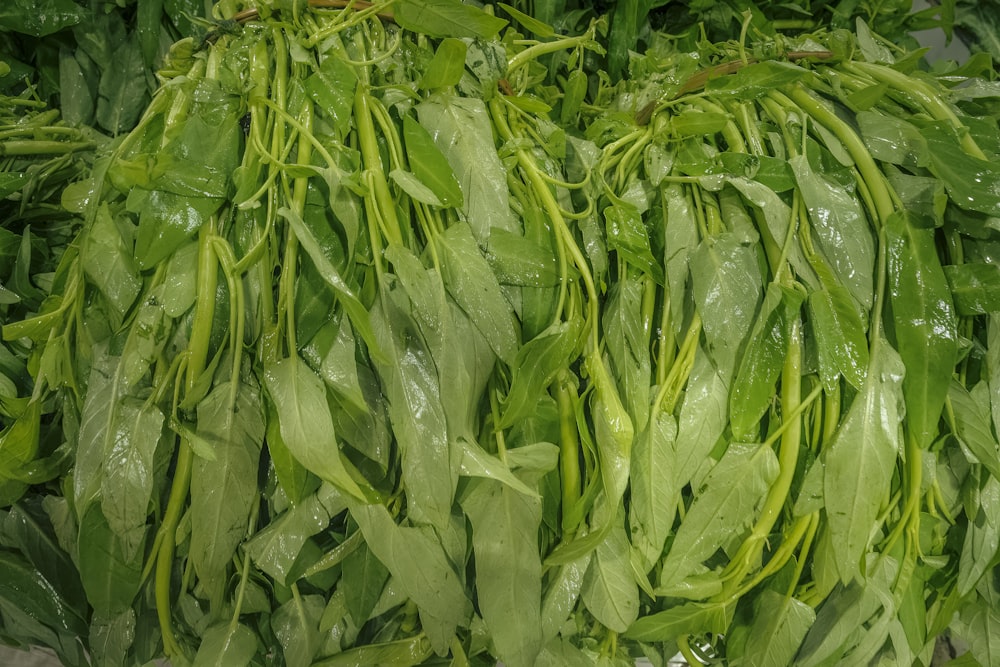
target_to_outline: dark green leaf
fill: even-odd
[[[983,315],[1000,310],[1000,267],[986,263],[967,263],[956,265],[946,265],[942,267],[951,289],[951,295],[958,315],[963,316]]]
[[[463,206],[463,194],[455,175],[445,157],[435,144],[430,134],[410,115],[405,115],[403,121],[403,133],[409,166],[420,182],[430,189],[439,201],[439,206],[458,207]]]
[[[951,292],[938,258],[934,230],[917,228],[906,215],[894,214],[886,222],[886,250],[888,269],[888,285],[895,343],[906,369],[903,385],[903,394],[906,405],[906,420],[910,427],[910,433],[921,447],[927,447],[936,436],[949,382],[958,357],[957,324],[954,309],[951,303]]]
[[[369,619],[389,576],[389,571],[364,543],[360,547],[347,556],[343,562],[343,576],[342,583],[347,610],[356,625],[360,627]]]
[[[147,102],[146,81],[146,72],[137,35],[133,33],[128,39],[115,49],[112,57],[115,65],[103,71],[98,89],[96,120],[104,128],[113,134],[118,134],[133,128]]]
[[[661,285],[664,281],[662,264],[653,255],[648,234],[637,208],[623,200],[604,210],[608,248],[617,252],[622,260],[650,275]]]
[[[758,423],[768,409],[776,393],[775,384],[781,371],[786,352],[790,328],[797,317],[802,295],[797,291],[771,283],[767,289],[760,313],[755,322],[746,348],[740,361],[730,397],[730,424],[735,440],[746,441],[755,438]]]
[[[10,31],[38,37],[44,37],[80,22],[86,14],[85,10],[71,0],[12,0],[0,9],[0,27]]]
[[[33,619],[61,633],[74,633],[78,635],[85,633],[86,621],[79,613],[68,604],[50,582],[36,570],[29,561],[11,551],[3,550],[0,554],[0,599],[21,610]]]
[[[352,115],[357,83],[357,75],[355,69],[335,54],[328,54],[317,69],[305,80],[305,89],[318,108],[331,117],[335,126],[343,137],[352,128]]]
[[[84,512],[80,521],[79,538],[77,549],[77,562],[86,594],[96,613],[106,616],[116,616],[130,607],[141,585],[144,553],[140,543],[131,556],[127,555],[119,538],[110,528],[103,514],[99,503],[91,503]]]

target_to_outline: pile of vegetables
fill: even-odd
[[[1000,217],[1000,93],[987,56],[928,72],[916,52],[882,39],[866,22],[790,34],[756,29],[761,17],[747,13],[736,39],[712,41],[699,29],[665,32],[648,23],[623,80],[605,73],[623,24],[581,9],[543,20],[509,4],[482,10],[454,0],[402,0],[390,3],[220,3],[212,33],[175,42],[156,71],[161,84],[133,129],[101,147],[57,197],[76,237],[52,247],[53,272],[28,292],[22,255],[8,278],[0,391],[0,637],[13,644],[51,646],[66,665],[140,665],[165,654],[174,665],[626,665],[641,655],[660,666],[679,651],[687,661],[741,665],[930,664],[936,638],[947,630],[969,642],[964,664],[996,665],[1000,651],[1000,349],[997,221]],[[28,118],[0,129],[49,142],[82,131],[92,152],[97,134]],[[3,235],[30,248],[25,218],[5,213]]]

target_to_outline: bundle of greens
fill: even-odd
[[[17,94],[27,86],[43,101],[61,110],[63,118],[71,125],[91,125],[115,136],[133,128],[159,84],[154,73],[171,44],[180,39],[204,35],[204,19],[213,3],[208,0],[16,0],[9,0],[0,10],[0,59],[8,64],[10,70],[0,73],[0,93]]]
[[[410,0],[321,9],[298,3],[218,7],[227,21],[203,45],[175,44],[159,73],[164,82],[141,119],[61,200],[85,219],[35,313],[3,325],[3,338],[27,351],[32,388],[0,437],[0,471],[11,451],[35,451],[42,422],[56,420],[70,458],[56,481],[13,489],[0,512],[0,635],[11,641],[52,646],[66,664],[138,665],[165,653],[175,665],[629,664],[641,654],[662,665],[672,654],[736,664],[929,664],[935,636],[948,627],[966,638],[981,665],[997,656],[1000,447],[996,436],[1000,275],[993,259],[1000,194],[997,87],[980,61],[936,78],[917,69],[919,54],[894,49],[866,28],[718,43],[649,32],[650,51],[631,60],[629,80],[617,83],[599,70],[605,21],[589,21],[569,37],[514,7],[502,7],[511,22],[453,0]]]
[[[48,293],[59,261],[82,225],[81,218],[63,207],[60,201],[65,189],[90,172],[96,150],[105,139],[88,128],[70,127],[59,118],[59,112],[28,95],[0,96],[0,272],[0,322],[19,321],[37,312]],[[3,455],[0,471],[0,505],[6,506],[23,494],[29,485],[47,481],[62,473],[72,454],[68,448],[59,449],[62,438],[58,423],[45,423],[44,433],[34,433],[31,445],[23,448],[10,446],[15,435],[0,433]],[[0,425],[5,426],[28,410],[49,413],[55,409],[52,405],[28,404],[33,384],[28,365],[29,347],[14,341],[0,342]]]

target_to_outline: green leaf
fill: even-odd
[[[916,126],[904,119],[897,116],[866,111],[861,111],[856,117],[862,138],[866,147],[875,159],[910,168],[926,167],[930,161],[927,141]]]
[[[841,581],[848,582],[860,575],[860,567],[882,505],[885,491],[891,480],[899,448],[899,428],[904,368],[898,354],[883,340],[877,344],[878,351],[872,358],[865,386],[855,399],[825,452],[824,498],[832,537],[832,547]]]
[[[291,453],[306,469],[346,493],[360,499],[365,496],[349,473],[337,442],[324,385],[318,376],[296,355],[267,365],[264,372],[265,386],[277,412],[282,441]]]
[[[231,623],[227,620],[211,627],[204,634],[197,653],[193,662],[193,667],[243,667],[249,664],[257,652],[257,637],[251,629],[240,623]]]
[[[983,667],[995,667],[1000,664],[1000,612],[995,603],[976,595],[973,600],[963,605],[957,619],[952,625],[953,630],[956,635],[967,643],[969,652],[978,662]]]
[[[794,598],[789,598],[769,589],[762,592],[755,601],[754,610],[754,619],[751,625],[741,664],[752,665],[756,667],[782,667],[792,664],[794,657],[809,629],[815,621],[816,615],[812,607]]]
[[[507,174],[496,149],[493,136],[493,123],[487,108],[482,100],[451,95],[444,96],[438,95],[425,100],[415,107],[419,123],[433,138],[436,146],[446,159],[457,179],[463,193],[461,209],[478,243],[486,244],[492,228],[497,227],[513,233],[519,232],[519,226],[511,212],[509,190],[495,185],[506,182]]]
[[[530,15],[525,13],[506,3],[501,2],[497,4],[524,28],[534,34],[536,37],[544,39],[556,36],[555,30],[546,23]]]
[[[88,228],[81,254],[82,265],[88,276],[107,299],[119,319],[123,318],[138,296],[143,285],[132,253],[110,213],[106,204],[102,204],[98,209],[94,222]]]
[[[958,315],[963,316],[983,315],[1000,310],[1000,266],[988,263],[966,263],[957,265],[946,265],[942,267],[951,289],[951,296]]]
[[[507,21],[488,14],[477,8],[463,3],[459,0],[403,0],[394,6],[394,20],[404,29],[436,38],[470,38],[489,39],[497,35],[502,28],[507,25]]]
[[[808,76],[808,70],[788,61],[767,60],[742,66],[730,76],[719,76],[709,79],[706,84],[705,89],[710,92],[743,100],[757,99],[771,90],[794,83]]]
[[[723,378],[728,384],[734,371],[737,355],[750,330],[762,296],[760,272],[753,248],[747,245],[734,233],[724,233],[720,236],[704,239],[691,258],[691,290],[697,310],[701,317],[708,348]]]
[[[422,619],[427,616],[439,622],[434,632],[424,628],[432,644],[439,653],[446,653],[456,627],[466,626],[471,607],[462,582],[450,563],[449,559],[433,529],[429,526],[398,526],[382,505],[351,505],[351,512],[361,529],[369,548],[387,568],[409,598],[417,605]]]
[[[713,450],[728,424],[729,385],[702,347],[696,351],[678,421],[677,441],[685,445],[677,448],[675,476],[676,488],[682,488],[691,480]]]
[[[462,449],[462,459],[460,471],[463,476],[491,479],[499,482],[520,493],[532,498],[540,498],[539,494],[519,479],[504,462],[488,453],[476,443],[460,438],[459,443]],[[547,448],[556,446],[546,443],[536,443],[535,447],[543,446]],[[519,451],[533,446],[529,445],[512,451]]]
[[[79,23],[86,14],[86,10],[71,0],[12,0],[0,9],[0,26],[5,30],[37,37],[44,37]]]
[[[551,579],[543,598],[541,624],[543,641],[548,642],[556,636],[575,608],[592,555],[588,553],[578,559],[559,566],[556,572]]]
[[[448,292],[468,316],[499,358],[507,364],[513,363],[519,347],[520,335],[515,325],[515,315],[485,257],[477,245],[469,226],[460,223],[451,226],[441,237],[442,276]]]
[[[322,61],[321,66],[305,79],[305,90],[315,103],[317,108],[329,115],[341,136],[346,136],[352,126],[352,118],[357,78],[355,68],[333,53],[328,53]]]
[[[407,488],[408,511],[413,519],[443,527],[449,521],[458,475],[453,462],[459,452],[453,452],[445,410],[442,404],[440,383],[432,357],[416,327],[411,315],[395,302],[396,292],[389,292],[373,308],[372,319],[379,345],[387,358],[387,362],[375,364],[388,405],[389,417],[401,455],[402,479]]]
[[[651,276],[662,285],[664,281],[662,264],[653,255],[648,234],[638,210],[635,206],[619,199],[615,204],[606,208],[603,213],[605,219],[608,249],[616,251],[621,259]]]
[[[971,461],[980,463],[996,478],[1000,479],[1000,445],[992,429],[989,399],[979,401],[979,397],[989,396],[985,383],[979,384],[972,393],[954,378],[949,387],[948,399],[954,412],[955,434],[959,441],[973,457]]]
[[[158,264],[195,235],[200,228],[218,209],[221,202],[216,198],[190,197],[157,190],[147,191],[136,188],[130,193],[129,208],[139,214],[139,225],[136,235],[134,257],[140,269],[148,269]]]
[[[684,635],[724,634],[729,626],[733,613],[733,608],[722,603],[701,603],[689,602],[638,619],[624,632],[627,638],[645,642],[666,642],[673,641]]]
[[[642,305],[645,286],[641,280],[625,276],[610,288],[604,308],[602,321],[608,353],[619,389],[634,424],[643,428],[649,417],[651,374],[651,364],[648,333],[644,329]]]
[[[437,207],[443,207],[442,201],[434,191],[413,173],[399,169],[393,169],[388,174],[389,178],[414,201]]]
[[[724,541],[750,524],[753,519],[771,484],[778,475],[779,467],[776,455],[769,447],[732,443],[695,493],[695,497],[676,533],[673,543],[663,563],[660,586],[667,586],[682,581],[718,550]]]
[[[373,356],[378,356],[379,350],[375,340],[368,312],[327,255],[320,243],[317,236],[303,217],[289,208],[280,208],[277,213],[289,223],[300,243],[325,281],[330,285],[337,294],[340,302],[348,316],[354,329],[364,340]]]
[[[135,639],[136,623],[135,611],[130,608],[119,614],[109,617],[97,615],[91,620],[89,640],[89,646],[96,667],[117,667],[126,663],[126,656]]]
[[[542,567],[539,555],[538,534],[542,516],[541,500],[533,495],[527,495],[496,482],[484,480],[476,484],[461,502],[472,525],[472,544],[476,570],[476,590],[479,608],[497,650],[497,657],[511,667],[530,667],[534,665],[542,644],[541,629],[541,603]]]
[[[797,316],[802,297],[800,292],[771,283],[767,289],[760,313],[756,319],[734,380],[730,397],[730,425],[735,441],[746,441],[756,439],[759,422],[770,406],[776,394],[775,384],[783,366],[791,324]]]
[[[409,114],[403,117],[403,134],[409,166],[420,182],[430,189],[439,201],[438,206],[454,207],[462,207],[464,202],[462,190],[452,169],[444,155],[435,143],[432,135]]]
[[[284,664],[288,667],[310,667],[321,645],[320,621],[326,606],[325,597],[318,595],[295,596],[275,611],[271,619],[271,627],[281,645]]]
[[[861,389],[865,381],[869,360],[868,342],[865,333],[866,327],[848,291],[842,285],[833,282],[810,293],[807,304],[810,317],[811,329],[815,341],[819,365],[819,372],[825,388],[831,392],[841,376],[856,389]]]
[[[458,84],[464,72],[467,49],[466,43],[457,38],[445,38],[440,42],[417,85],[419,89],[430,90],[454,86]]]
[[[877,612],[892,600],[891,589],[899,570],[899,563],[890,557],[876,558],[870,557],[869,562],[872,566],[866,581],[855,580],[845,586],[837,586],[818,609],[815,621],[809,629],[796,656],[796,665],[803,667],[817,667],[836,663],[860,640],[865,624]]]
[[[100,503],[92,503],[84,510],[80,523],[77,550],[77,564],[87,597],[96,613],[106,616],[118,615],[130,607],[141,585],[144,553],[141,543],[130,556],[125,551],[118,536],[111,530],[101,510]]]
[[[806,155],[798,155],[789,160],[808,212],[814,239],[818,248],[828,259],[839,283],[846,287],[857,302],[865,309],[872,307],[874,296],[875,241],[859,197],[850,189],[813,170]]]
[[[342,583],[347,609],[356,626],[361,627],[369,618],[382,593],[389,576],[389,571],[364,543],[344,559],[342,569]]]
[[[106,455],[105,469],[101,484],[101,507],[110,528],[122,539],[127,553],[132,551],[144,537],[150,502],[154,486],[154,455],[162,434],[164,418],[157,406],[134,399],[125,399],[122,403],[118,414],[119,426],[115,431],[110,451]]]
[[[395,667],[410,667],[422,664],[433,655],[433,648],[425,635],[419,634],[413,637],[389,642],[378,643],[352,648],[333,656],[314,663],[314,667],[362,667],[366,665],[391,665]]]
[[[560,370],[567,368],[578,342],[580,322],[574,321],[555,323],[519,348],[511,366],[512,377],[510,389],[503,401],[502,414],[498,428],[507,429],[535,410],[539,398],[557,376]]]
[[[494,228],[491,232],[486,251],[486,258],[501,285],[512,285],[530,287],[552,287],[558,284],[559,276],[556,257],[549,249],[533,242],[527,237],[512,233],[500,228]]]
[[[631,542],[641,556],[647,573],[660,558],[667,538],[671,534],[680,488],[676,483],[675,470],[677,423],[673,416],[665,413],[658,413],[651,420],[646,430],[637,437],[632,452],[630,479],[631,488],[630,492],[629,517]]]
[[[1000,479],[989,474],[981,488],[973,488],[972,493],[974,499],[971,505],[973,511],[966,510],[969,523],[960,557],[957,584],[959,593],[964,596],[973,590],[985,574],[994,564],[1000,548]]]
[[[916,228],[905,214],[893,214],[886,222],[886,250],[888,270],[888,287],[892,312],[892,328],[897,349],[906,369],[902,387],[910,433],[922,448],[930,445],[936,434],[948,387],[958,357],[957,324],[954,309],[951,303],[951,292],[938,258],[934,230]]]
[[[19,480],[24,467],[31,463],[38,455],[40,436],[41,402],[32,400],[21,415],[0,432],[0,480]],[[16,488],[20,490],[12,495],[18,497],[9,497],[5,494],[0,494],[4,505],[16,502],[27,487],[17,483]]]
[[[204,586],[212,590],[224,581],[227,568],[232,561],[238,546],[246,533],[252,508],[258,498],[256,477],[265,428],[262,402],[258,389],[252,385],[234,379],[217,384],[197,408],[198,435],[212,446],[214,460],[195,456],[191,474],[191,516],[192,528],[190,557],[195,571]]]
[[[992,216],[1000,216],[1000,194],[993,185],[1000,180],[1000,168],[990,161],[972,156],[964,151],[953,128],[946,121],[927,124],[922,131],[927,141],[930,157],[930,169],[933,174],[943,181],[952,201],[958,206],[967,210],[980,212]]]
[[[347,508],[341,496],[331,484],[324,484],[321,488],[272,520],[245,543],[244,550],[261,571],[284,585],[292,585],[289,576],[302,549],[308,539],[328,527],[332,518]]]
[[[581,598],[590,613],[606,627],[616,632],[624,632],[632,626],[639,614],[639,590],[629,562],[630,552],[628,538],[623,527],[613,518],[614,525],[596,548],[582,584]]]
[[[134,126],[147,102],[146,71],[137,34],[133,33],[115,49],[112,58],[115,65],[103,71],[99,85],[96,112],[96,119],[99,124],[114,135],[127,131]]]

